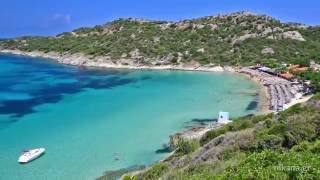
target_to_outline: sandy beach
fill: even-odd
[[[313,97],[313,95],[310,95],[306,96],[301,96],[303,97],[293,99],[290,103],[286,105],[285,109],[287,109],[297,104],[306,102],[307,101],[311,98]]]

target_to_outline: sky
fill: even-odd
[[[109,22],[115,19],[131,17],[155,20],[161,20],[178,21],[183,19],[241,11],[249,11],[260,14],[266,14],[281,20],[283,22],[297,22],[312,25],[320,25],[320,0],[99,0],[10,0],[0,0],[0,38],[9,38],[27,35],[54,35],[63,32],[70,31],[77,28],[85,26],[92,26]]]

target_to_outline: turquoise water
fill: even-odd
[[[49,60],[4,55],[0,55],[0,179],[8,180],[13,179],[30,179],[34,180],[53,179],[93,179],[101,175],[107,170],[112,170],[129,167],[135,165],[149,165],[169,154],[156,152],[169,142],[169,135],[188,127],[198,124],[195,119],[203,120],[216,118],[217,114],[220,110],[229,111],[232,117],[235,117],[255,112],[255,102],[258,97],[252,94],[260,89],[257,85],[243,77],[225,73],[185,72],[177,71],[144,71],[85,69],[57,64]],[[45,155],[29,164],[21,165],[16,162],[21,150],[34,147],[45,147],[47,150]],[[114,160],[115,153],[119,154],[120,160]]]

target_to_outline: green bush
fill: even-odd
[[[162,162],[154,164],[150,169],[149,169],[143,173],[142,174],[138,174],[135,178],[139,179],[148,180],[152,180],[157,179],[162,176],[165,172],[169,170],[169,168],[168,164],[164,163],[160,163]]]
[[[207,143],[211,140],[227,132],[233,132],[242,130],[254,127],[254,125],[262,121],[266,121],[271,119],[273,116],[273,114],[269,114],[267,115],[248,116],[244,117],[238,118],[234,120],[230,123],[223,126],[217,129],[212,130],[207,132],[200,140],[200,144],[203,145]]]
[[[264,151],[260,153],[254,153],[236,167],[231,167],[223,173],[219,175],[219,178],[224,179],[317,179],[320,175],[320,159],[319,152],[315,153],[309,151],[307,152],[299,152],[299,153],[292,151],[285,153],[270,151]]]
[[[211,140],[227,132],[227,129],[225,128],[219,128],[217,129],[208,131],[200,140],[200,144],[203,145],[207,143]]]
[[[180,139],[178,143],[177,153],[184,154],[182,155],[188,154],[193,152],[200,147],[199,141],[195,140],[186,140]]]
[[[316,100],[320,100],[320,92],[317,93],[312,97]]]
[[[124,179],[122,180],[138,180],[138,178],[134,176],[126,176],[122,178]]]
[[[275,135],[267,135],[262,138],[258,142],[259,149],[263,150],[267,149],[274,150],[280,149],[282,145],[283,138],[280,137]]]
[[[320,140],[316,140],[318,141],[312,142],[305,141],[303,142],[298,145],[294,146],[291,150],[291,151],[296,152],[306,152],[319,153],[320,151]]]

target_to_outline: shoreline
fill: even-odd
[[[71,65],[81,67],[95,67],[115,69],[119,69],[148,70],[171,70],[192,71],[215,72],[236,72],[232,67],[226,67],[211,65],[189,64],[167,65],[155,65],[149,64],[151,65],[128,63],[123,63],[124,59],[118,60],[121,62],[115,62],[108,57],[92,57],[81,54],[61,54],[54,52],[50,52],[46,53],[38,51],[26,52],[18,50],[14,50],[0,49],[0,53],[5,54],[17,55],[24,56],[39,58],[45,58],[50,59],[62,64]],[[125,59],[127,61],[134,61],[134,59]]]
[[[196,65],[186,65],[182,64],[178,65],[140,65],[138,64],[124,65],[120,63],[115,63],[111,60],[107,58],[107,60],[102,57],[97,57],[93,59],[87,56],[79,54],[70,55],[66,54],[67,55],[61,55],[57,53],[53,52],[45,53],[39,51],[27,52],[22,51],[18,50],[14,50],[0,49],[0,54],[6,54],[39,58],[44,58],[52,60],[62,64],[75,66],[80,67],[90,67],[111,69],[115,69],[122,70],[120,69],[135,70],[158,70],[181,71],[188,71],[211,72],[220,72],[235,73],[240,75],[244,75],[249,80],[254,82],[261,87],[259,94],[259,100],[257,110],[257,114],[264,114],[273,112],[267,109],[268,104],[268,100],[269,93],[264,85],[258,81],[251,77],[246,75],[245,73],[241,73],[237,67],[225,66],[224,67],[220,66],[216,66],[206,65],[202,66]]]
[[[256,78],[252,77],[249,75],[245,73],[240,72],[242,71],[236,71],[241,75],[242,75],[253,82],[260,87],[259,96],[259,100],[257,108],[257,113],[258,115],[262,115],[267,114],[275,112],[273,111],[268,108],[269,104],[268,100],[269,102],[270,95],[267,87],[262,84],[261,81],[257,80]]]

